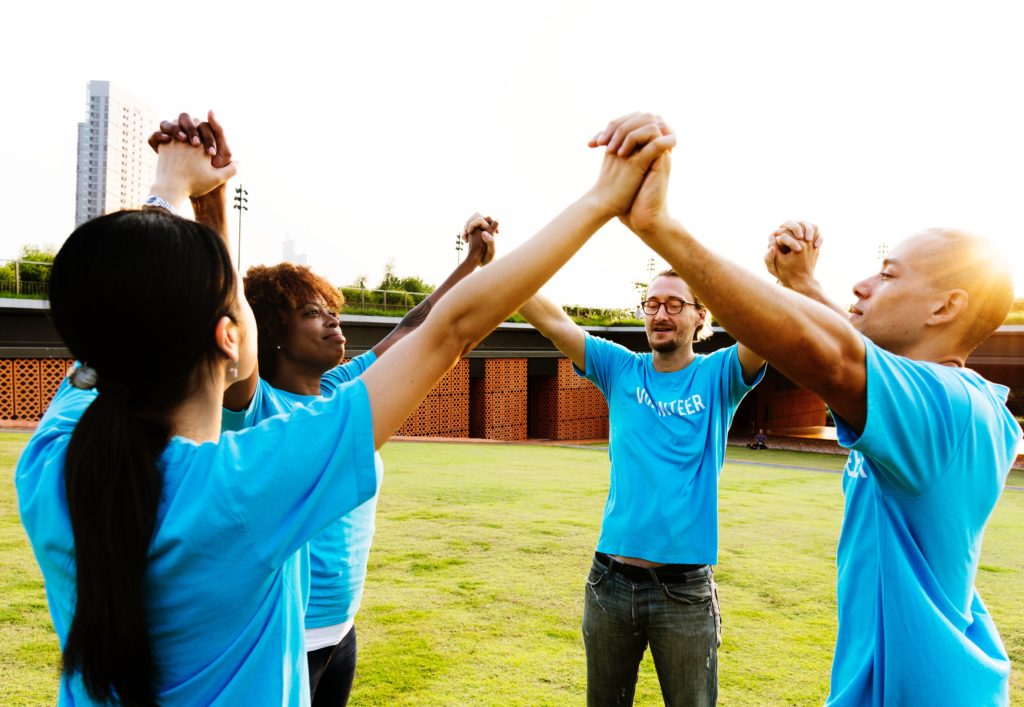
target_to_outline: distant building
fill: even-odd
[[[294,240],[289,238],[284,240],[283,247],[282,260],[285,262],[289,262],[298,265],[307,265],[307,257],[305,253],[298,253],[296,250],[296,245]]]
[[[137,208],[146,198],[155,176],[156,155],[146,143],[147,138],[158,126],[159,120],[155,112],[109,81],[91,81],[88,86],[86,120],[78,124],[78,152],[76,206],[75,222],[76,226],[96,216],[126,208]]]

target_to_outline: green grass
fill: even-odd
[[[581,705],[585,686],[585,664],[580,630],[583,582],[592,554],[607,488],[607,455],[601,450],[503,445],[391,443],[383,450],[386,472],[363,607],[357,620],[360,658],[352,705]],[[845,459],[841,456],[731,448],[721,484],[721,553],[718,573],[725,631],[720,658],[721,705],[821,704],[826,694],[835,632],[834,559],[842,505],[839,475],[770,465],[840,470]],[[36,566],[16,516],[10,483],[0,490],[0,705],[52,703],[58,655]],[[1020,551],[1024,528],[1024,493],[1006,491],[987,529],[978,585],[1017,667],[1011,679],[1011,702],[1024,704],[1024,610],[1024,557]],[[662,704],[650,658],[642,665],[636,704]],[[9,473],[26,435],[1,434],[0,467]]]

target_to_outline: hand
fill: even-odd
[[[622,217],[628,213],[648,171],[659,157],[665,154],[675,146],[676,138],[670,127],[657,116],[646,113],[634,113],[613,121],[589,142],[589,147],[608,146],[597,182],[590,192],[612,215]]]
[[[212,158],[214,168],[222,168],[231,163],[232,157],[223,128],[210,110],[207,121],[196,124],[194,119],[186,113],[181,113],[176,121],[161,121],[159,130],[149,137],[148,144],[159,154],[159,147],[177,140],[197,147],[201,145]]]
[[[816,225],[806,222],[787,221],[769,236],[764,261],[769,273],[775,277],[787,288],[795,289],[797,285],[813,280],[814,271],[823,239]]]
[[[492,261],[495,254],[494,239],[498,232],[499,224],[497,220],[475,213],[467,221],[463,229],[462,236],[463,240],[469,243],[469,249],[468,258],[477,260],[481,267]]]
[[[237,173],[237,165],[233,163],[221,168],[214,167],[206,151],[185,142],[173,141],[160,146],[158,154],[157,174],[152,193],[158,194],[172,203],[176,203],[186,197],[199,197],[212,191],[226,182]]]

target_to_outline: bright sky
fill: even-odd
[[[284,238],[293,238],[314,269],[343,285],[364,274],[374,284],[391,258],[398,273],[440,283],[455,264],[454,235],[476,209],[501,219],[500,249],[507,251],[527,238],[592,184],[601,158],[585,142],[611,118],[638,109],[660,112],[679,132],[670,197],[673,214],[715,249],[760,274],[766,235],[788,217],[816,221],[827,238],[818,273],[832,297],[847,304],[852,283],[876,269],[878,249],[924,227],[955,225],[998,241],[1015,266],[1017,291],[1024,292],[1024,21],[1024,7],[1015,2],[588,2],[584,1],[312,3],[294,0],[287,3],[206,3],[168,7],[131,2],[17,3],[7,6],[0,37],[7,138],[0,142],[0,208],[7,222],[0,236],[0,258],[14,257],[24,242],[59,244],[74,225],[76,123],[84,119],[88,80],[112,80],[165,116],[214,108],[226,127],[252,207],[243,225],[243,265],[280,260]],[[603,229],[545,290],[559,302],[624,307],[638,299],[630,283],[646,278],[648,251],[616,222]]]

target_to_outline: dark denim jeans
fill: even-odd
[[[655,580],[632,580],[595,560],[587,580],[583,617],[583,633],[587,658],[587,704],[593,706],[633,704],[639,665],[649,643],[665,704],[671,707],[686,705],[714,705],[718,699],[717,650],[721,640],[721,620],[713,571],[710,566],[688,572],[677,582],[663,584]]]

